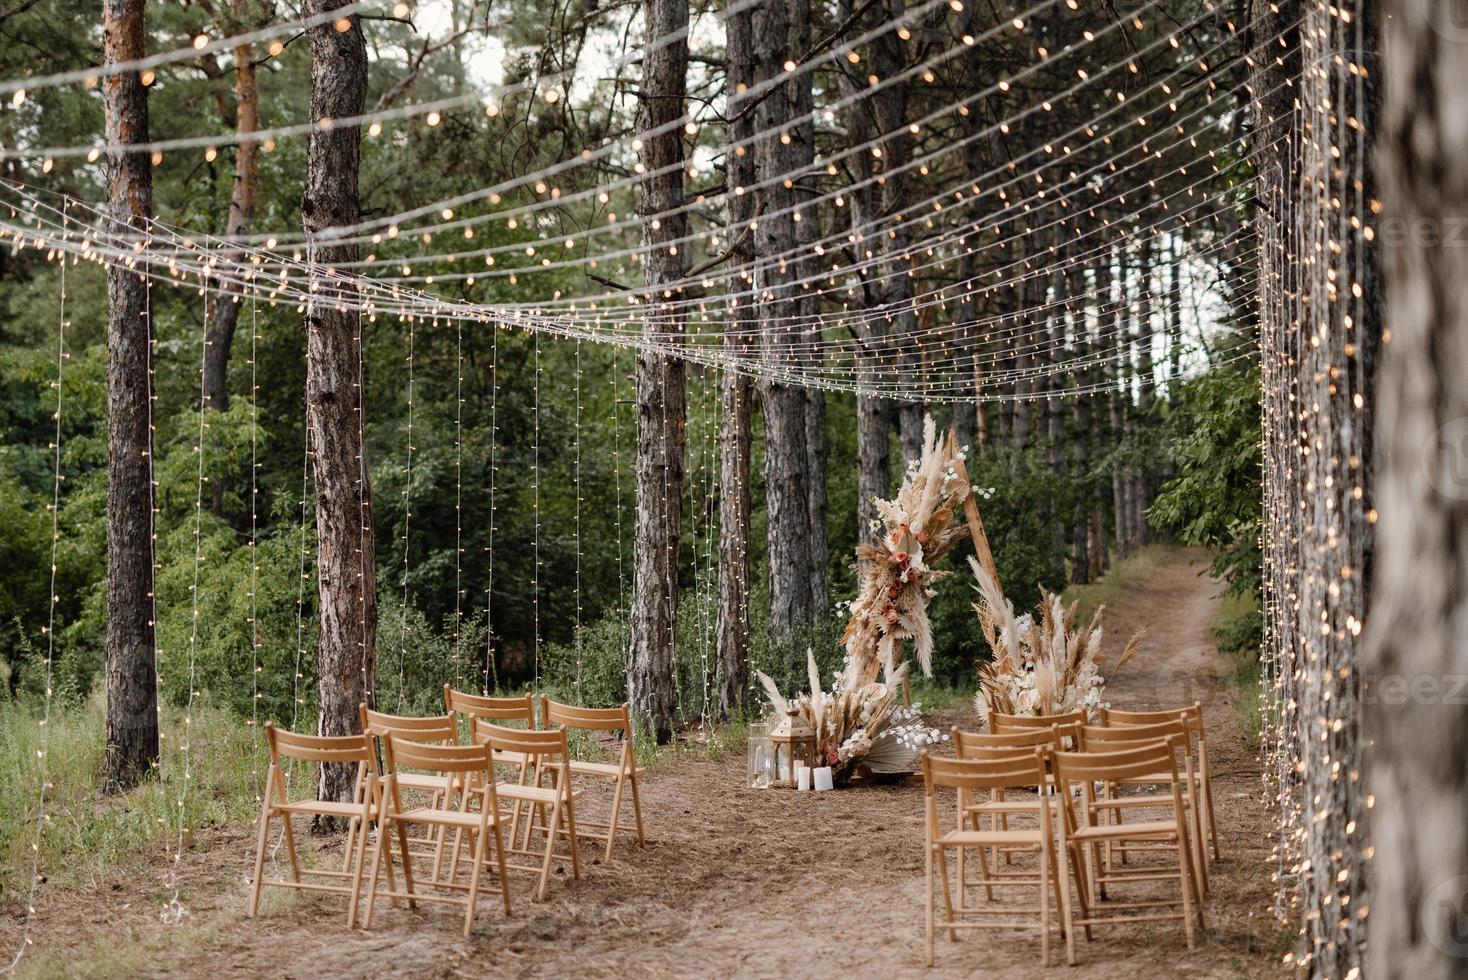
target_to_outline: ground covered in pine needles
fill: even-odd
[[[734,752],[715,759],[684,751],[659,760],[646,780],[643,798],[649,838],[645,851],[624,838],[610,863],[586,844],[581,881],[571,881],[569,864],[558,865],[546,903],[532,903],[530,876],[512,873],[513,917],[485,900],[471,940],[462,939],[459,916],[452,908],[397,909],[380,902],[372,930],[346,930],[341,900],[268,892],[260,919],[244,915],[254,836],[247,822],[199,830],[180,867],[181,900],[188,913],[179,925],[165,925],[162,847],[80,886],[44,890],[22,976],[268,976],[289,977],[571,975],[580,977],[774,975],[1032,976],[1040,961],[1036,931],[964,932],[956,943],[940,937],[935,968],[924,968],[921,782],[813,794],[743,789],[744,759]],[[1199,553],[1156,549],[1120,588],[1106,589],[1108,651],[1141,626],[1149,631],[1135,658],[1107,690],[1113,705],[1147,707],[1202,701],[1209,729],[1223,857],[1214,867],[1205,936],[1190,953],[1175,922],[1102,928],[1078,949],[1085,976],[1106,978],[1280,976],[1287,939],[1271,919],[1268,858],[1272,827],[1263,806],[1253,737],[1245,721],[1250,693],[1231,684],[1234,668],[1217,654],[1209,631],[1219,600]],[[20,904],[8,897],[0,921],[0,949],[13,950],[20,937]],[[341,841],[305,839],[320,861],[338,861]],[[937,713],[937,724],[974,724],[963,705]],[[590,791],[577,810],[589,815],[601,801]]]

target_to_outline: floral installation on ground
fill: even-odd
[[[924,419],[924,438],[921,458],[909,462],[904,482],[894,500],[873,500],[881,519],[871,523],[875,543],[858,546],[857,556],[864,565],[858,597],[850,605],[851,616],[843,638],[848,661],[860,686],[874,682],[880,673],[903,660],[900,643],[911,639],[915,658],[924,675],[930,677],[933,636],[927,609],[934,581],[951,573],[932,568],[968,531],[957,513],[971,490],[959,469],[964,456],[951,433],[940,442],[931,416]]]
[[[1092,718],[1105,704],[1101,649],[1103,632],[1100,623],[1105,606],[1099,607],[1084,630],[1074,626],[1078,602],[1066,607],[1060,595],[1041,589],[1038,624],[1030,614],[1016,616],[1012,605],[982,565],[970,558],[979,599],[974,605],[985,638],[993,652],[993,660],[978,664],[980,686],[973,703],[982,723],[995,713],[1040,716],[1058,715],[1083,709]],[[1145,634],[1142,630],[1132,636],[1111,671],[1112,676],[1126,663]]]
[[[884,670],[883,680],[862,683],[852,659],[848,656],[841,672],[837,673],[831,693],[823,692],[813,651],[807,650],[810,691],[787,700],[772,679],[761,671],[756,672],[778,717],[793,707],[815,734],[817,763],[831,766],[835,784],[844,784],[861,770],[880,775],[913,772],[922,748],[949,738],[938,731],[922,724],[919,705],[897,706],[897,693],[907,676],[907,664]]]

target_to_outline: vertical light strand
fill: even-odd
[[[251,656],[252,660],[251,679],[252,692],[250,721],[252,781],[256,804],[260,803],[262,790],[259,767],[259,741],[256,734],[259,730],[258,708],[261,697],[259,683],[261,671],[258,619],[258,583],[259,563],[258,540],[258,394],[259,390],[257,361],[258,345],[258,295],[252,284],[250,293],[251,307],[250,334],[250,525],[249,547],[250,571],[248,594]]]
[[[183,781],[178,800],[178,830],[170,877],[170,900],[163,914],[164,923],[177,924],[189,914],[179,899],[178,869],[189,832],[187,806],[192,778],[192,726],[196,689],[196,667],[198,643],[200,576],[203,561],[202,542],[202,507],[205,478],[205,456],[207,391],[204,383],[208,345],[207,330],[201,330],[200,339],[198,425],[194,450],[196,457],[196,493],[194,505],[194,548],[190,592],[190,615],[187,651],[187,692],[185,704],[183,742],[180,747],[183,759]],[[203,323],[206,328],[209,321],[209,275],[207,267],[200,271],[201,293],[203,300]]]
[[[6,971],[13,975],[31,943],[30,932],[35,917],[37,892],[43,876],[40,871],[41,848],[45,827],[50,819],[46,811],[49,770],[50,721],[53,693],[55,613],[59,598],[56,592],[60,488],[63,478],[61,470],[64,365],[66,358],[66,254],[61,251],[59,261],[59,303],[56,376],[51,384],[56,393],[53,417],[53,438],[50,447],[53,457],[53,496],[49,508],[51,515],[51,534],[48,615],[45,629],[46,647],[44,666],[43,714],[39,722],[41,745],[37,752],[39,775],[38,799],[34,837],[31,846],[31,866],[20,941]],[[62,205],[62,236],[66,236],[67,203],[64,198]]]
[[[497,323],[492,324],[490,434],[489,457],[489,524],[487,548],[486,631],[485,663],[482,671],[481,684],[482,693],[487,694],[498,689],[497,668],[497,654],[494,641],[493,595],[494,579],[494,540],[497,516],[496,505],[496,491],[498,464],[497,455],[497,396],[499,388],[498,361],[498,338],[501,326]]]
[[[409,600],[411,497],[412,468],[414,448],[413,441],[414,411],[414,368],[415,316],[411,314],[407,316],[407,347],[406,362],[407,374],[406,455],[404,468],[403,505],[401,591],[397,705],[399,714],[403,713],[406,694],[406,668],[407,624]]]
[[[584,703],[582,695],[582,575],[581,509],[582,499],[581,466],[581,446],[582,342],[577,338],[574,348],[574,391],[573,468],[574,516],[573,532],[575,559],[573,643],[575,659],[575,672],[574,683],[576,704]]]
[[[357,483],[359,510],[358,575],[358,611],[360,666],[364,702],[370,707],[376,707],[375,695],[369,683],[372,678],[367,671],[368,659],[376,653],[366,648],[366,613],[367,603],[366,550],[368,523],[366,496],[367,478],[367,465],[365,447],[365,364],[363,314],[360,307],[357,311],[355,338],[357,358],[357,388],[355,411],[357,423],[357,460],[358,468]]]
[[[535,329],[532,333],[533,357],[533,469],[532,478],[533,500],[533,566],[532,571],[533,635],[533,664],[534,692],[541,693],[540,663],[541,631],[540,619],[541,597],[540,569],[541,565],[540,456],[541,422],[541,368],[540,331]]]
[[[455,454],[455,505],[454,576],[455,580],[454,597],[454,625],[453,632],[455,675],[455,689],[462,686],[462,653],[461,644],[463,623],[462,610],[462,501],[463,379],[462,322],[457,316],[454,320],[456,333],[454,450]]]

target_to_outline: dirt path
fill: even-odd
[[[191,913],[182,928],[161,926],[156,864],[81,891],[50,895],[40,908],[31,970],[40,975],[274,976],[319,979],[377,974],[413,977],[519,976],[971,976],[1032,977],[1040,948],[1033,932],[968,933],[955,944],[940,939],[936,969],[923,969],[921,788],[918,782],[816,795],[743,789],[743,758],[709,761],[684,757],[659,766],[646,782],[645,802],[650,838],[646,851],[623,846],[610,864],[592,861],[578,883],[561,867],[545,904],[531,904],[524,876],[510,879],[519,889],[514,917],[507,919],[487,903],[471,940],[462,940],[457,916],[445,908],[413,912],[381,906],[372,930],[347,932],[335,900],[273,898],[258,921],[243,916],[251,843],[247,827],[210,833],[186,859],[183,900]],[[1162,552],[1158,565],[1107,612],[1108,649],[1115,650],[1133,628],[1146,626],[1148,638],[1107,696],[1116,705],[1158,706],[1198,700],[1206,706],[1224,856],[1215,866],[1206,938],[1190,953],[1174,925],[1113,927],[1080,948],[1085,976],[1103,978],[1281,976],[1282,937],[1268,917],[1268,819],[1259,802],[1257,761],[1245,738],[1209,634],[1218,592],[1196,552]],[[972,724],[972,714],[960,708],[939,716],[940,724]]]

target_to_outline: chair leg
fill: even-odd
[[[471,871],[464,926],[464,935],[467,939],[471,934],[474,916],[476,911],[480,879],[484,862],[487,833],[474,834],[475,844],[473,854],[473,865]]]
[[[1052,871],[1049,862],[1049,841],[1043,841],[1040,850],[1040,877],[1038,885],[1041,925],[1042,951],[1042,967],[1047,969],[1050,965],[1050,929],[1049,910],[1050,882]]]
[[[640,848],[645,847],[643,818],[640,807],[639,791],[634,759],[633,767],[628,774],[628,781],[631,792],[636,828],[638,844]]]
[[[250,917],[257,916],[261,892],[264,862],[269,830],[270,814],[269,795],[265,797],[266,802],[262,808],[261,823],[254,869],[254,878],[251,890],[249,913]]]
[[[607,840],[604,857],[604,861],[611,862],[614,843],[617,832],[625,774],[619,774],[616,780],[608,825]]]
[[[509,879],[506,865],[505,848],[501,824],[498,813],[496,813],[493,825],[495,850],[502,898],[505,912],[508,917],[511,913],[511,902],[509,890]]]
[[[946,856],[940,847],[937,855],[946,915],[945,921],[950,941],[957,942],[957,931],[952,925],[956,920],[949,883]]]
[[[283,834],[291,868],[293,881],[299,883],[301,879],[299,861],[296,851],[290,813],[286,812],[282,814]]]
[[[1208,832],[1211,839],[1212,856],[1215,861],[1220,860],[1220,855],[1218,835],[1210,776],[1206,772],[1201,779],[1206,810]]]
[[[925,847],[926,855],[925,881],[926,889],[925,919],[926,927],[927,959],[927,966],[932,967],[934,960],[934,906],[935,902],[933,857],[934,845],[928,842]]]
[[[1192,898],[1196,885],[1192,863],[1192,855],[1188,841],[1182,838],[1185,831],[1183,822],[1179,819],[1177,831],[1179,835],[1178,848],[1180,865],[1179,884],[1182,896],[1184,931],[1189,951],[1195,949],[1195,940],[1192,904]]]
[[[394,821],[396,828],[402,858],[405,889],[409,895],[408,902],[410,908],[417,909],[416,899],[412,897],[415,887],[411,865],[411,859],[405,825],[400,821]],[[383,832],[379,831],[379,838],[383,837]]]
[[[1061,914],[1065,938],[1067,962],[1070,966],[1076,965],[1074,926],[1074,913],[1071,900],[1069,882],[1071,874],[1071,850],[1069,842],[1062,840],[1059,850],[1060,864],[1059,876],[1063,884],[1061,891]]]
[[[369,877],[364,922],[364,928],[371,929],[375,905],[379,867],[384,855],[384,839],[388,836],[389,828],[380,822],[377,838],[373,846],[372,868]],[[390,887],[390,890],[397,890]]]
[[[573,879],[580,880],[579,847],[579,842],[576,831],[574,815],[574,797],[568,784],[565,790],[566,795],[565,804],[565,811],[568,837],[573,867]]]
[[[544,901],[547,893],[550,870],[553,858],[553,852],[560,823],[561,805],[558,799],[552,806],[541,873],[536,901]]]

